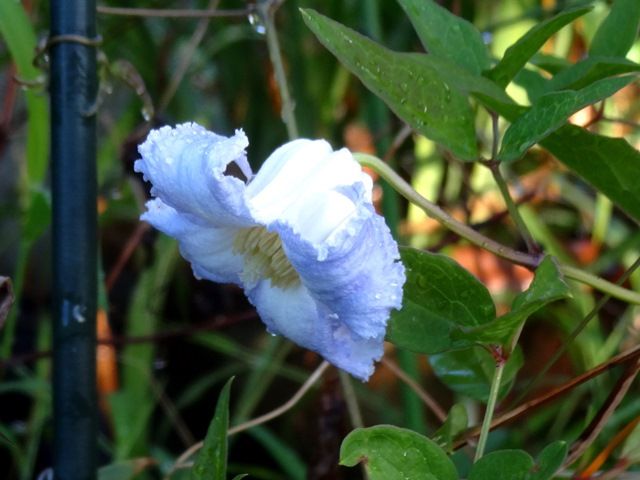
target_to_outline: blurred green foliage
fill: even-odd
[[[504,160],[514,160],[503,172],[532,236],[549,255],[615,282],[640,254],[639,109],[637,81],[609,77],[638,72],[637,2],[622,0],[610,1],[530,0],[444,0],[438,17],[427,15],[420,1],[342,0],[286,0],[274,18],[301,137],[318,137],[387,159],[413,187],[461,221],[513,248],[526,249],[489,171],[483,164],[464,161],[491,156],[493,125],[485,106],[499,114]],[[140,1],[135,7],[201,9],[218,6],[234,15],[210,19],[99,14],[101,93],[98,100],[102,319],[99,327],[100,455],[103,478],[163,478],[187,448],[205,437],[220,392],[229,377],[236,376],[229,404],[232,427],[288,401],[320,359],[278,338],[271,338],[237,287],[196,281],[172,241],[138,224],[147,189],[132,169],[137,147],[151,127],[193,120],[223,135],[243,127],[250,140],[248,158],[256,169],[273,149],[287,140],[279,93],[261,25],[244,1],[193,2]],[[51,463],[49,201],[45,158],[47,149],[46,66],[34,68],[36,38],[47,34],[48,3],[0,1],[0,275],[13,277],[17,301],[0,334],[0,462],[6,479],[33,479]],[[361,478],[361,472],[337,464],[354,465],[374,444],[392,458],[423,433],[431,438],[443,423],[391,370],[381,364],[370,383],[353,385],[365,425],[389,424],[410,429],[374,427],[398,441],[394,448],[358,429],[340,453],[341,441],[358,425],[333,370],[290,411],[269,423],[229,438],[228,476],[248,474],[250,479]],[[570,281],[571,299],[546,305],[542,300],[509,328],[504,343],[530,314],[505,375],[502,409],[510,408],[519,397],[533,398],[634,347],[640,338],[639,308],[614,299],[606,303],[573,342],[570,335],[603,295]],[[487,455],[468,478],[493,478],[496,468],[520,469],[524,478],[549,478],[565,458],[565,441],[572,445],[612,391],[621,372],[613,368],[489,436],[488,449],[526,449]],[[416,207],[405,203],[385,184],[380,205],[400,243],[448,255],[478,278],[462,275],[494,303],[501,320],[524,303],[531,275],[454,236]],[[492,357],[481,346],[436,357],[432,369],[427,355],[441,350],[411,346],[421,335],[434,344],[452,332],[425,331],[421,323],[414,333],[393,331],[388,354],[446,409],[463,404],[471,426],[480,425],[491,380]],[[574,469],[582,470],[640,415],[636,383]],[[637,426],[627,442],[598,468],[637,470]],[[315,32],[344,63],[338,62],[305,24],[299,8],[311,8],[347,27],[315,19]],[[442,100],[446,88],[427,88],[436,76],[452,84],[457,109],[443,101],[439,109],[422,111],[423,104]],[[344,49],[349,27],[392,51],[364,40],[361,49]],[[567,350],[532,390],[529,383],[562,345]],[[470,457],[464,448],[451,457],[461,475],[467,475]],[[548,291],[557,293],[561,280],[556,270],[543,272]],[[491,64],[491,78],[511,96],[476,77]],[[448,38],[448,11],[464,19]],[[456,313],[448,304],[438,304],[438,319]],[[640,275],[635,273],[623,285],[638,292]],[[456,285],[438,292],[455,305]],[[328,39],[333,27],[346,33],[342,43]],[[411,297],[417,312],[424,307],[418,288]],[[450,470],[449,461],[436,450],[437,461]],[[187,478],[189,470],[176,470],[170,478]],[[413,101],[402,103],[391,88],[400,96],[404,90]],[[425,48],[442,59],[418,56]],[[552,16],[566,8],[578,8],[558,18]],[[613,97],[599,102],[630,81],[629,85]],[[387,76],[368,75],[379,66]],[[431,451],[431,441],[414,447]],[[546,473],[527,477],[534,467]]]

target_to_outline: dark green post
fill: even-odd
[[[50,85],[51,103],[53,230],[54,332],[53,412],[54,422],[54,480],[88,480],[96,478],[97,429],[96,372],[96,290],[97,268],[96,159],[95,103],[97,90],[95,0],[53,0],[51,4],[51,29],[50,46],[51,72]]]

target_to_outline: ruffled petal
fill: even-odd
[[[280,234],[285,254],[297,272],[303,284],[317,303],[327,308],[337,321],[358,337],[375,339],[383,337],[391,310],[401,308],[402,290],[405,280],[404,267],[400,261],[398,247],[383,219],[374,210],[361,188],[354,188],[349,192],[357,210],[349,219],[329,236],[324,244],[316,245],[308,241],[292,226],[283,222],[275,222],[269,227]]]
[[[144,143],[138,148],[142,158],[135,162],[134,170],[143,174],[144,179],[152,183],[151,194],[181,213],[197,217],[213,226],[236,225],[249,225],[253,223],[245,202],[245,181],[225,173],[228,165],[234,161],[245,175],[252,175],[244,151],[249,143],[243,131],[238,130],[233,137],[227,138],[213,133],[194,123],[185,123],[172,128],[167,126],[151,132]]]
[[[147,211],[141,216],[142,220],[146,221],[162,232],[178,240],[181,255],[191,263],[194,274],[197,278],[205,278],[216,282],[240,284],[240,275],[243,270],[244,256],[233,253],[233,242],[238,231],[236,227],[212,227],[196,217],[190,218],[164,203],[159,198],[147,202]]]
[[[374,362],[380,359],[383,353],[383,336],[375,338],[363,338],[353,334],[338,321],[335,314],[314,299],[303,285],[292,288],[283,289],[272,286],[270,280],[263,280],[246,293],[271,333],[285,336],[300,346],[315,351],[332,364],[350,373],[366,382],[374,370]]]
[[[247,188],[247,200],[253,217],[261,223],[267,225],[276,221],[285,222],[292,226],[307,240],[314,243],[320,243],[353,213],[353,207],[345,196],[340,193],[340,189],[360,183],[370,202],[372,182],[369,176],[363,173],[359,165],[348,150],[344,149],[334,152],[329,144],[323,140],[312,141],[303,139],[290,142],[279,148],[268,158]],[[331,208],[316,207],[327,203]]]

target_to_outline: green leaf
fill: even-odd
[[[640,423],[637,423],[625,441],[622,447],[620,454],[620,458],[628,460],[631,463],[640,463]]]
[[[191,471],[191,478],[195,480],[222,479],[226,479],[227,457],[227,452],[228,446],[227,433],[229,421],[229,409],[230,389],[234,377],[231,377],[227,382],[220,393],[216,407],[214,416],[209,426],[207,434],[204,440],[204,444],[197,457],[194,465]]]
[[[490,453],[478,460],[473,466],[469,475],[468,480],[527,480],[529,472],[534,466],[533,459],[525,452],[521,450],[502,450]]]
[[[49,193],[38,189],[32,189],[31,195],[23,229],[23,238],[28,242],[35,242],[45,231],[51,221],[51,199]]]
[[[455,15],[432,0],[398,0],[410,19],[423,45],[428,53],[448,59],[473,73],[478,74],[489,67],[490,61],[488,50],[483,41],[480,32],[469,22],[462,18]]]
[[[104,466],[98,469],[98,480],[128,480],[133,479],[140,473],[147,468],[156,464],[156,460],[152,458],[138,458],[119,462]]]
[[[21,3],[16,1],[0,1],[0,34],[4,39],[12,58],[16,65],[18,74],[23,80],[34,81],[40,79],[41,73],[33,64],[37,44],[35,32]],[[46,95],[31,89],[25,91],[28,118],[27,135],[27,172],[29,180],[33,185],[44,181],[48,163],[49,147],[49,121]]]
[[[606,196],[633,218],[640,221],[640,183],[635,179],[640,178],[640,153],[625,140],[621,138],[613,138],[592,133],[580,127],[572,125],[566,125],[540,142],[541,146],[553,154],[556,158]],[[508,120],[513,121],[525,112],[527,108],[501,101],[485,93],[473,93],[474,97],[488,108],[493,110]]]
[[[264,448],[281,468],[289,480],[303,480],[307,477],[306,466],[299,456],[294,446],[281,439],[264,426],[257,426],[246,432],[251,436]]]
[[[572,114],[587,106],[610,96],[634,80],[636,76],[626,76],[626,77],[606,79],[596,82],[583,89],[576,91],[569,90],[549,93],[540,97],[531,108],[513,122],[504,135],[498,159],[502,161],[511,161],[520,157],[533,145],[537,143],[562,126]]]
[[[385,480],[407,478],[411,479],[438,480],[458,480],[457,472],[452,462],[440,447],[434,442],[414,431],[386,425],[379,425],[374,427],[354,429],[343,441],[340,452],[340,465],[353,466],[363,461],[371,480]]]
[[[624,57],[628,53],[636,39],[640,22],[640,2],[637,0],[614,0],[610,13],[597,30],[590,47],[589,55],[612,56]]]
[[[573,64],[565,58],[539,52],[529,59],[529,63],[553,75],[556,75]]]
[[[393,312],[388,328],[387,339],[398,346],[415,352],[432,354],[456,347],[468,346],[473,343],[465,340],[455,342],[451,334],[461,326],[477,327],[495,319],[495,307],[488,291],[475,277],[449,257],[408,248],[400,248],[401,258],[406,270],[407,279],[404,286],[402,310]]]
[[[640,71],[640,65],[631,61],[622,58],[608,57],[589,57],[569,67],[556,75],[551,79],[546,84],[549,91],[570,89],[577,90],[585,87],[599,80],[627,73],[631,73]]]
[[[452,453],[453,449],[453,442],[457,436],[466,430],[468,426],[468,417],[466,408],[463,404],[457,403],[452,406],[443,425],[436,431],[432,439],[448,453]]]
[[[350,29],[310,9],[301,9],[304,21],[322,43],[353,73],[375,94],[381,98],[398,116],[412,126],[415,130],[445,147],[462,160],[475,160],[478,156],[474,125],[474,116],[467,98],[447,83],[446,78],[438,69],[429,55],[393,52]]]
[[[476,346],[463,350],[447,352],[429,356],[429,361],[437,377],[451,389],[456,392],[481,401],[486,402],[488,398],[496,364],[492,355],[484,347]],[[516,375],[523,363],[523,357],[520,348],[516,348],[507,361],[503,373],[499,395],[500,398],[504,397],[512,386]]]
[[[530,102],[533,103],[537,101],[542,95],[547,94],[549,90],[548,85],[550,81],[537,71],[531,70],[527,68],[523,68],[516,76],[513,81],[518,85],[525,89]]]
[[[513,335],[522,325],[530,315],[549,303],[571,296],[569,288],[552,257],[545,257],[536,270],[534,278],[528,289],[517,296],[514,301],[510,312],[486,324],[476,327],[463,329],[463,333],[455,333],[454,335],[485,344],[498,344],[507,347]]]
[[[546,139],[540,144],[552,153],[559,160],[612,200],[617,205],[638,221],[640,220],[640,153],[625,140],[621,138],[612,138],[592,133],[580,127],[567,125]]]
[[[554,17],[538,24],[528,31],[524,36],[517,40],[515,44],[508,48],[500,62],[489,72],[489,77],[495,81],[500,87],[506,87],[516,75],[551,36],[567,24],[590,11],[592,7],[585,7],[568,10],[560,13]]]
[[[540,453],[536,462],[536,466],[528,477],[529,480],[551,480],[555,474],[561,467],[567,455],[568,447],[565,441],[557,441],[544,448],[542,452]]]

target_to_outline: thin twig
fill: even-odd
[[[108,293],[113,286],[130,258],[133,254],[143,238],[145,233],[150,229],[150,224],[141,222],[127,241],[116,262],[109,272],[105,281],[105,288]]]
[[[180,61],[172,76],[169,84],[162,95],[159,103],[158,110],[161,111],[165,109],[175,94],[183,78],[187,71],[195,53],[199,45],[202,41],[210,23],[211,19],[208,17],[200,20],[187,45],[180,57]],[[209,4],[209,10],[215,11],[220,0],[211,0]]]
[[[281,116],[286,126],[289,139],[292,140],[298,138],[298,128],[294,113],[295,105],[290,94],[287,81],[280,47],[274,20],[275,11],[283,2],[265,0],[261,0],[258,6],[258,12],[265,27],[267,43],[270,58],[274,71],[275,79],[279,89],[281,100]]]
[[[398,132],[393,139],[391,144],[387,150],[382,158],[385,163],[388,163],[405,141],[412,135],[413,129],[406,123]]]
[[[351,424],[353,428],[363,428],[364,424],[354,388],[349,374],[342,370],[338,371],[343,394],[347,407]],[[361,462],[360,466],[364,480],[368,480],[370,478],[365,464]]]
[[[330,365],[327,361],[323,361],[293,396],[285,403],[279,407],[265,414],[231,428],[229,428],[227,434],[232,435],[246,430],[269,421],[285,413],[296,405],[301,399],[320,378]],[[203,440],[191,446],[181,454],[165,477],[165,479],[170,478],[172,473],[185,466],[188,459],[203,447]]]
[[[353,387],[349,374],[342,370],[339,370],[339,376],[344,398],[352,425],[355,428],[362,428],[364,424],[354,388]]]
[[[602,116],[600,120],[606,122],[619,123],[636,129],[640,129],[640,123],[630,120],[619,118],[617,118]]]
[[[625,396],[637,375],[640,371],[640,359],[638,359],[630,365],[629,365],[606,400],[604,404],[576,442],[572,446],[569,454],[562,467],[566,468],[577,460],[595,440],[608,420]]]
[[[295,394],[286,403],[275,409],[265,414],[231,428],[228,430],[228,434],[231,435],[241,432],[253,427],[267,422],[285,413],[296,405],[307,392],[318,380],[324,373],[330,365],[327,361],[323,361],[318,367],[310,376]]]
[[[584,373],[553,390],[545,393],[495,418],[491,424],[491,430],[498,428],[519,418],[533,410],[539,408],[556,399],[573,389],[591,379],[617,366],[626,364],[630,362],[636,362],[640,357],[640,345],[618,355],[596,367]],[[477,436],[481,430],[478,426],[468,430],[463,439],[456,441],[453,449],[457,449],[467,444],[469,440]]]
[[[429,395],[417,382],[408,375],[394,363],[384,357],[380,362],[410,388],[415,392],[417,396],[421,399],[434,415],[441,423],[445,422],[447,415],[445,411],[434,398]]]
[[[101,14],[110,15],[140,17],[172,18],[181,19],[195,19],[221,17],[246,17],[254,11],[253,5],[243,9],[231,9],[227,10],[209,9],[204,10],[190,9],[158,9],[97,6],[97,12]]]

